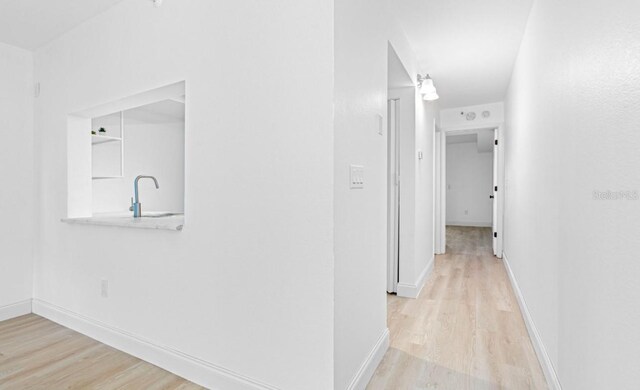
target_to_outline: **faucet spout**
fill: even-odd
[[[158,188],[159,190],[159,185],[157,179],[153,176],[144,175],[140,175],[135,178],[135,185],[137,190],[138,183],[140,179],[146,178],[151,179],[154,181],[157,190]]]
[[[134,218],[138,218],[142,217],[141,204],[139,198],[139,187],[138,182],[139,184],[140,179],[153,179],[156,189],[159,189],[159,185],[157,180],[155,177],[146,175],[140,175],[135,178],[134,183],[134,199],[132,199],[132,204],[129,211],[133,211]]]

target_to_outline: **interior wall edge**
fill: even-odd
[[[360,368],[354,377],[347,390],[365,390],[376,369],[381,362],[390,345],[390,333],[388,328],[385,329],[367,357],[363,362]]]
[[[435,262],[435,254],[424,268],[415,284],[398,283],[397,288],[397,296],[416,299],[424,287],[426,281],[433,271]]]

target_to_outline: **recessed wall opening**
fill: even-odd
[[[126,218],[135,219],[136,227],[157,227],[167,222],[161,219],[172,217],[169,227],[178,227],[179,219],[184,217],[185,161],[185,119],[186,105],[185,82],[180,82],[124,98],[68,115],[68,209],[67,222],[79,221],[108,223],[110,218],[119,218],[124,224]],[[144,218],[154,218],[154,224],[143,224]]]

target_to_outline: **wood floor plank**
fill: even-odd
[[[131,389],[191,390],[203,388],[160,368],[87,337],[36,315],[32,314],[0,322],[0,388],[4,390],[33,389],[55,390],[60,389],[98,389],[102,390]]]
[[[400,390],[428,389],[455,390],[488,390],[499,389],[522,390],[543,390],[547,387],[502,261],[492,255],[491,228],[459,227],[447,227],[447,254],[436,256],[434,270],[417,300],[388,295],[388,324],[390,331],[390,347],[368,386],[369,390],[387,389]]]

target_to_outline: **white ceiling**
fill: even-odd
[[[47,43],[91,18],[103,12],[115,4],[124,0],[0,0],[0,42],[27,49],[33,50]]]
[[[485,0],[481,1],[459,0],[389,0],[389,4],[395,11],[412,46],[416,52],[422,71],[431,75],[438,90],[441,109],[501,101],[506,91],[520,44],[531,6],[533,0]]]

